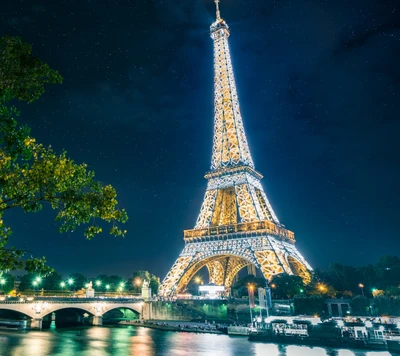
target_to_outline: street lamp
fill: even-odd
[[[71,278],[70,277],[67,281],[67,282],[69,286],[69,290],[71,291],[72,290],[72,286],[74,282],[75,281]]]
[[[33,287],[34,285],[35,294],[37,294],[37,290],[39,290],[37,288],[39,284],[40,283],[36,280],[35,279],[32,283]]]
[[[364,295],[364,290],[363,292],[364,287],[365,286],[361,283],[358,285],[362,292],[363,297]]]
[[[63,280],[60,284],[60,286],[62,289],[63,292],[65,285],[66,287],[66,284]]]
[[[99,286],[97,287],[101,286],[101,282],[102,281],[98,280],[95,282],[96,286]]]
[[[122,281],[119,285],[118,291],[122,294],[123,288],[124,290],[125,283],[123,282]]]
[[[250,297],[252,293],[253,295],[254,286],[250,284],[248,286],[248,294],[249,304],[250,316],[251,322],[251,326],[253,326],[252,307],[251,303],[251,299]]]
[[[134,281],[134,282],[137,287],[137,291],[139,292],[139,288],[142,283],[142,281],[138,276]]]
[[[105,287],[107,291],[110,289],[110,285],[108,283]]]

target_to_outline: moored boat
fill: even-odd
[[[249,333],[249,340],[254,341],[313,346],[320,346],[342,348],[349,348],[369,350],[387,350],[386,340],[375,338],[373,332],[372,334],[361,320],[346,322],[342,320],[330,320],[322,322],[316,318],[305,318],[301,319],[289,318],[281,319],[267,318],[263,324],[258,324],[259,328]]]
[[[250,332],[250,328],[245,326],[229,326],[227,330],[228,335],[241,336],[248,336]]]

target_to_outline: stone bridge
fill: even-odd
[[[10,300],[0,301],[0,310],[7,310],[21,313],[30,318],[30,322],[31,328],[42,329],[43,318],[55,312],[65,309],[78,309],[89,314],[92,325],[102,325],[103,315],[108,312],[114,309],[118,309],[122,308],[129,309],[140,315],[141,318],[148,318],[149,305],[144,300],[139,298],[131,299],[119,298],[121,299],[79,298],[37,298],[32,300]]]

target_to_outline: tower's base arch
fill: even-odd
[[[164,280],[158,293],[163,296],[170,296],[185,291],[190,281],[203,267],[207,267],[209,274],[209,282],[218,285],[223,285],[228,290],[231,286],[235,276],[241,269],[252,264],[258,269],[268,281],[275,275],[281,273],[285,273],[298,275],[302,277],[305,283],[309,283],[311,268],[297,251],[294,246],[269,236],[265,237],[253,237],[245,239],[229,239],[191,243],[188,243]]]

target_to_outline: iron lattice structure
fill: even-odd
[[[184,231],[185,247],[165,278],[159,290],[159,295],[170,296],[185,289],[192,278],[205,265],[209,272],[210,282],[230,288],[236,274],[246,266],[253,265],[261,270],[266,279],[270,279],[273,275],[285,272],[301,276],[306,283],[309,281],[311,268],[295,247],[294,233],[288,230],[280,223],[269,202],[260,182],[262,175],[255,170],[244,129],[231,61],[228,40],[230,33],[229,28],[220,15],[218,6],[219,0],[215,0],[217,7],[217,20],[211,25],[210,32],[214,45],[214,133],[211,169],[205,176],[208,183],[203,203],[194,229]]]

